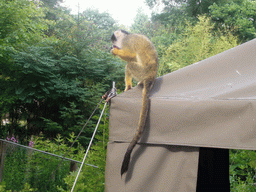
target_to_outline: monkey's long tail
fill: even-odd
[[[138,127],[136,131],[135,135],[133,139],[128,147],[123,160],[121,170],[121,177],[126,172],[127,172],[129,165],[131,154],[135,146],[141,137],[144,130],[145,125],[147,117],[149,106],[149,101],[150,103],[149,96],[149,92],[151,88],[151,82],[144,81],[143,96],[142,101],[142,105]]]

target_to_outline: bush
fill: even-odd
[[[57,186],[62,186],[63,190],[67,188],[67,184],[65,183],[64,179],[70,172],[70,161],[64,160],[61,165],[55,173],[53,178],[51,178],[52,173],[57,167],[61,159],[58,157],[53,156],[29,149],[17,146],[10,144],[6,144],[6,153],[4,163],[3,177],[3,181],[1,184],[2,189],[16,191],[48,191],[57,192]],[[35,148],[39,149],[62,156],[66,153],[69,148],[67,144],[65,144],[63,140],[59,134],[54,143],[46,139],[42,136],[35,138],[33,143]],[[81,160],[84,152],[84,150],[79,143],[77,148],[73,148],[67,157],[75,159]],[[74,134],[70,134],[69,142],[73,142],[74,138]]]
[[[205,59],[215,55],[228,49],[235,47],[237,44],[237,38],[232,35],[229,31],[226,31],[225,34],[222,32],[214,32],[214,25],[210,22],[210,18],[203,16],[198,16],[199,22],[195,26],[189,25],[184,29],[183,38],[178,40],[167,48],[165,52],[160,60],[159,67],[159,72],[158,70],[159,75],[163,75],[179,69],[189,65]]]
[[[256,153],[255,151],[241,150],[236,150],[232,149],[231,151],[230,149],[230,183],[231,191],[234,192],[252,192],[256,191],[255,185],[256,181],[255,171],[256,167],[256,160],[255,162],[256,157]]]

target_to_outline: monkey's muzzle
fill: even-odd
[[[113,44],[112,49],[117,48],[115,49],[120,49],[118,46],[114,45]]]

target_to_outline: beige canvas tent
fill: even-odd
[[[256,150],[256,39],[246,43],[212,57],[166,75],[157,79],[150,96],[151,101],[149,113],[145,130],[139,144],[134,148],[128,173],[121,178],[120,173],[121,163],[127,147],[133,136],[138,123],[138,117],[141,106],[141,87],[138,86],[127,92],[121,94],[111,100],[110,113],[110,128],[106,170],[106,192],[156,192],[160,191],[187,192],[192,192],[197,190],[199,152],[201,147],[231,149],[241,149]],[[210,161],[215,162],[211,157],[205,157]],[[222,161],[228,161],[226,156]]]

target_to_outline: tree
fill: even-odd
[[[237,35],[242,42],[245,42],[252,39],[256,37],[256,5],[256,1],[252,0],[231,0],[233,1],[229,1],[226,3],[221,5],[221,6],[215,3],[209,7],[210,13],[211,16],[213,21],[217,24],[217,26],[222,30],[223,26],[228,27],[234,30],[234,34]]]
[[[85,20],[90,23],[94,25],[97,29],[97,43],[95,42],[92,44],[97,44],[98,46],[98,48],[104,49],[107,51],[109,51],[110,45],[109,47],[105,45],[109,45],[110,41],[111,34],[117,29],[118,29],[116,25],[116,20],[113,19],[110,14],[106,12],[100,13],[99,10],[95,9],[86,9],[82,14],[77,16],[77,18],[81,21]]]
[[[113,27],[116,22],[110,15],[110,14],[106,12],[100,13],[99,10],[95,9],[87,9],[80,15],[83,16],[87,21],[91,21],[93,23],[100,29],[106,30],[108,28],[113,28]]]
[[[43,10],[36,5],[33,1],[21,0],[14,0],[10,1],[6,0],[0,0],[0,91],[1,89],[0,96],[1,100],[0,105],[0,116],[2,116],[1,112],[2,113],[10,112],[10,116],[11,114],[15,115],[13,116],[9,118],[13,119],[12,117],[17,116],[17,110],[16,106],[19,105],[19,102],[15,103],[17,99],[15,95],[12,90],[15,89],[11,86],[17,81],[16,76],[18,73],[18,69],[13,64],[11,54],[27,48],[29,44],[35,44],[42,40],[44,36],[43,32],[47,27],[46,22],[44,18]],[[14,125],[12,123],[11,130],[12,130]]]
[[[137,13],[134,19],[134,22],[131,27],[131,31],[135,33],[140,33],[145,35],[148,36],[147,34],[149,31],[150,30],[148,26],[150,25],[150,21],[148,16],[143,12],[142,8],[139,8],[137,11]]]
[[[9,48],[19,49],[24,47],[24,45],[35,43],[42,39],[42,31],[47,29],[46,21],[42,18],[44,17],[43,10],[37,7],[38,6],[31,1],[23,0],[15,0],[11,1],[7,0],[0,0],[0,57],[4,58],[3,57],[4,52]]]
[[[0,75],[2,81],[9,79],[11,79],[13,75],[13,71],[10,70],[12,61],[9,53],[15,51],[25,49],[29,44],[33,44],[37,43],[42,40],[43,36],[43,31],[47,28],[46,21],[43,19],[44,15],[42,9],[38,8],[37,9],[37,5],[30,1],[24,0],[15,0],[11,1],[5,0],[0,0],[0,62]]]
[[[197,16],[205,14],[212,17],[212,19],[216,24],[216,30],[225,30],[225,26],[233,30],[233,34],[238,36],[241,41],[245,42],[251,39],[255,38],[256,22],[255,23],[256,15],[256,1],[254,0],[195,0],[164,0],[160,1],[154,0],[146,0],[149,7],[153,8],[160,5],[165,5],[161,14],[156,13],[152,16],[153,21],[158,21],[163,24],[168,25],[168,24],[176,29],[179,29],[178,25],[184,25],[188,21],[194,24],[197,22]]]
[[[163,11],[166,15],[166,13],[170,13],[174,11],[177,13],[180,12],[179,14],[185,14],[189,16],[190,17],[196,18],[198,15],[207,14],[209,13],[209,6],[213,5],[214,3],[217,4],[221,4],[225,2],[229,2],[226,0],[182,0],[160,0],[162,1],[156,0],[146,0],[147,5],[151,8],[153,9],[155,7],[160,5],[164,5],[164,7]]]
[[[46,6],[52,8],[59,5],[59,3],[63,3],[63,0],[41,0],[39,1],[43,2],[43,6]]]
[[[134,33],[139,33],[145,35],[152,41],[156,48],[157,50],[158,56],[160,59],[165,52],[168,47],[176,40],[181,36],[179,34],[183,31],[184,27],[184,26],[179,25],[179,26],[174,27],[169,23],[159,22],[159,20],[155,19],[155,15],[153,15],[153,18],[149,18],[148,15],[145,14],[141,8],[140,7],[137,11],[136,17],[134,18],[134,22],[131,27],[131,32]],[[184,18],[183,23],[185,20]]]
[[[111,77],[113,72],[118,72],[118,67],[113,61],[109,53],[105,53],[101,51],[91,49],[86,51],[79,57],[70,55],[56,56],[53,47],[39,47],[31,46],[28,50],[21,52],[14,53],[12,57],[15,65],[20,70],[16,75],[16,81],[12,84],[10,92],[16,97],[19,108],[23,116],[27,120],[28,124],[27,130],[30,134],[37,135],[42,132],[48,137],[52,138],[61,132],[66,137],[71,131],[78,133],[84,121],[105,91],[110,88],[111,81],[116,79]],[[69,112],[74,111],[74,115],[69,118],[61,113],[70,108]]]
[[[237,38],[232,35],[228,30],[224,34],[221,32],[214,32],[214,24],[211,23],[210,18],[203,16],[198,16],[199,22],[194,26],[189,24],[181,40],[177,40],[174,44],[170,45],[160,60],[159,73],[161,75],[171,72],[194,63],[202,60],[236,46],[237,44]]]
[[[50,25],[43,12],[44,8],[38,6],[31,1],[23,0],[16,0],[12,1],[0,0],[1,8],[4,13],[0,19],[1,40],[0,49],[1,53],[0,70],[0,99],[1,97],[0,110],[1,113],[9,113],[13,123],[10,130],[8,126],[9,134],[18,134],[19,137],[33,134],[37,135],[42,131],[47,137],[52,138],[61,131],[65,137],[71,130],[77,133],[81,127],[81,125],[94,107],[99,99],[112,85],[112,81],[120,79],[121,75],[124,71],[121,64],[107,52],[98,45],[106,43],[100,38],[102,33],[98,26],[87,20],[82,16],[78,17],[68,14],[64,11],[57,12],[61,19],[54,20],[52,34],[49,38],[45,33]],[[68,123],[61,112],[66,112],[66,110],[74,111],[73,115]],[[26,120],[27,127],[20,127],[17,123],[21,120]]]

